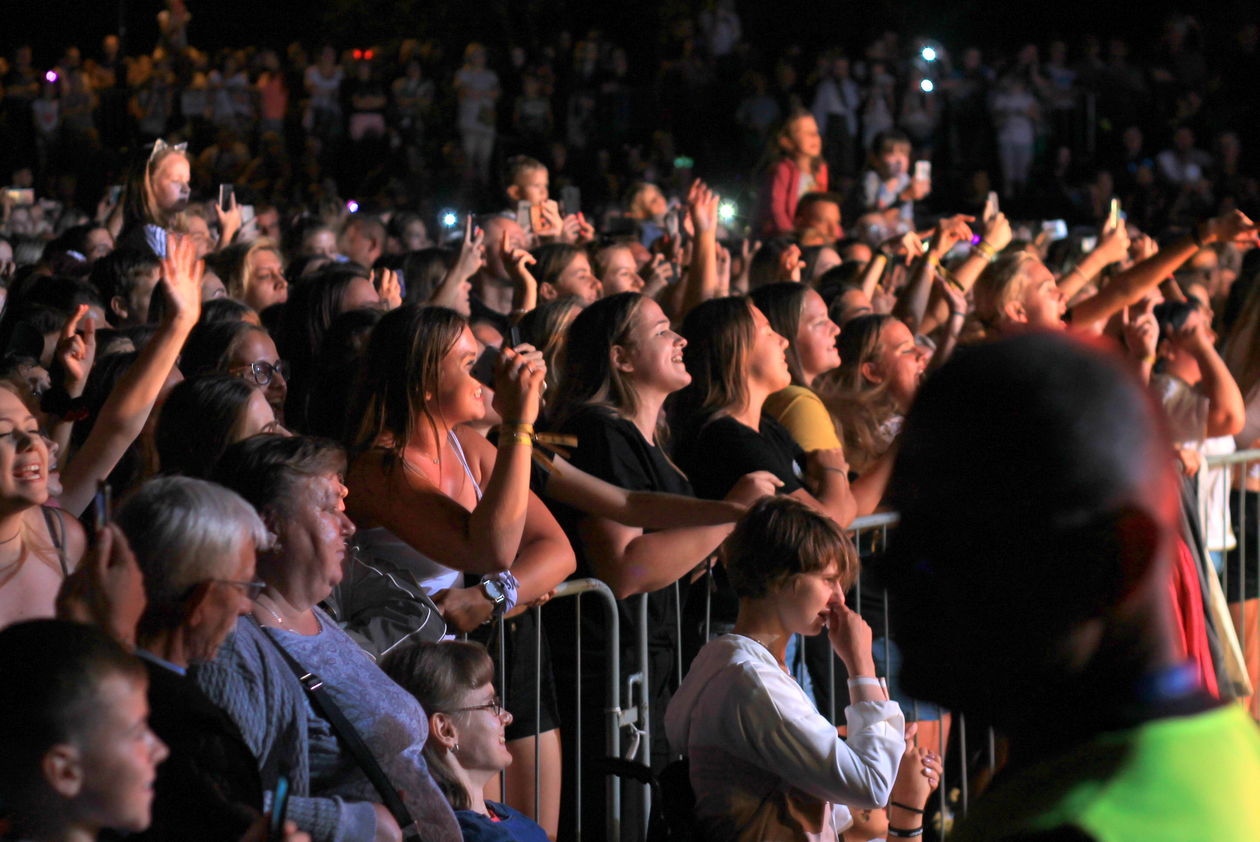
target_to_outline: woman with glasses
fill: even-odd
[[[199,666],[194,674],[201,689],[236,722],[258,761],[264,789],[273,787],[280,770],[287,770],[297,792],[321,799],[347,799],[332,810],[314,811],[304,818],[318,823],[316,838],[386,840],[398,833],[398,825],[359,763],[327,721],[312,712],[298,672],[312,672],[323,680],[323,690],[358,734],[428,841],[457,842],[460,836],[453,814],[430,776],[422,751],[430,731],[425,710],[390,679],[320,605],[343,578],[348,539],[355,530],[345,513],[344,453],[336,444],[322,439],[260,435],[235,444],[221,458],[214,479],[244,497],[258,512],[275,541],[257,552],[257,576],[266,584],[215,659]]]
[[[209,374],[228,374],[241,378],[262,389],[278,423],[285,423],[285,405],[288,393],[288,366],[286,361],[280,359],[275,343],[266,329],[247,322],[215,322],[199,324],[191,333],[180,357],[180,370],[187,377]]]
[[[431,774],[452,806],[465,840],[501,840],[505,842],[545,842],[548,838],[542,827],[510,806],[485,799],[484,790],[513,760],[505,745],[505,727],[513,721],[512,714],[503,708],[493,686],[494,664],[483,646],[474,642],[448,641],[437,643],[420,643],[391,653],[382,664],[387,674],[416,698],[429,714],[429,738],[423,751]]]

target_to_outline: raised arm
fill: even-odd
[[[474,573],[489,573],[510,569],[520,549],[529,499],[530,448],[517,433],[503,433],[497,450],[478,434],[459,428],[455,431],[468,461],[479,466],[484,490],[480,500],[471,511],[447,495],[427,477],[405,464],[386,465],[384,454],[375,450],[364,454],[351,466],[348,477],[352,493],[350,499],[356,519],[384,526],[414,549],[446,566]],[[495,397],[500,414],[508,424],[532,425],[536,417],[546,365],[532,348],[521,346],[521,351],[503,348],[497,373]]]
[[[691,262],[683,276],[679,309],[674,312],[675,321],[680,321],[695,306],[715,296],[718,284],[716,250],[718,194],[709,189],[703,182],[696,180],[691,186],[688,196],[688,212],[691,218],[695,234],[691,256]]]
[[[1110,284],[1088,299],[1075,305],[1071,311],[1074,323],[1087,324],[1104,321],[1125,307],[1135,304],[1155,286],[1172,274],[1201,248],[1214,242],[1257,242],[1257,225],[1240,211],[1235,211],[1200,223],[1191,234],[1163,247],[1153,256],[1136,264],[1117,276]]]
[[[169,240],[167,257],[163,259],[161,284],[167,303],[167,309],[156,332],[107,398],[85,443],[62,470],[63,493],[60,499],[64,509],[77,517],[81,515],[90,501],[98,482],[105,479],[141,431],[167,378],[174,367],[185,340],[197,321],[200,313],[201,277],[205,265],[196,258],[194,244],[190,238],[172,235]]]

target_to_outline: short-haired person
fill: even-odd
[[[255,547],[267,543],[267,531],[250,505],[233,492],[203,480],[183,477],[165,477],[148,482],[127,498],[117,512],[117,527],[132,549],[143,578],[147,604],[136,629],[137,652],[147,671],[151,728],[171,750],[156,776],[152,826],[136,840],[236,840],[252,826],[262,827],[263,792],[256,760],[235,722],[213,703],[186,674],[190,663],[212,660],[241,615],[248,613],[260,583],[255,582]],[[305,815],[305,799],[294,797],[288,814],[295,819]]]
[[[1178,527],[1178,495],[1165,432],[1146,393],[1121,361],[1068,336],[1040,333],[996,342],[954,357],[925,383],[906,419],[888,498],[902,518],[879,570],[889,590],[891,630],[903,654],[901,680],[907,691],[994,725],[1009,741],[1009,763],[950,837],[959,840],[1158,840],[1260,838],[1260,738],[1242,706],[1220,706],[1205,695],[1190,664],[1177,661],[1168,582]]]
[[[89,280],[96,288],[104,302],[107,317],[111,324],[121,327],[127,327],[144,324],[148,321],[148,310],[151,296],[161,277],[161,265],[159,259],[147,250],[131,248],[121,248],[103,257],[94,264]]]
[[[382,254],[387,240],[387,230],[378,218],[364,215],[352,215],[343,226],[338,242],[341,253],[353,261],[366,268],[371,268]]]
[[[704,840],[830,839],[847,826],[850,817],[832,807],[881,808],[892,799],[904,804],[906,796],[893,787],[906,746],[903,711],[889,699],[875,676],[869,626],[844,603],[844,591],[855,581],[859,567],[856,551],[835,522],[794,499],[771,496],[752,506],[723,547],[723,563],[739,597],[739,615],[733,631],[709,642],[699,653],[666,712],[665,722],[671,749],[686,756],[695,800],[695,819]],[[848,670],[851,702],[846,709],[847,739],[841,739],[786,670],[785,657],[790,636],[818,634],[825,627],[833,650]],[[926,801],[917,779],[912,792]],[[928,767],[939,777],[939,764]],[[922,810],[922,801],[907,806]]]
[[[167,755],[167,748],[147,725],[146,676],[141,662],[101,630],[91,626],[55,620],[33,620],[12,625],[0,632],[0,800],[9,826],[4,837],[41,842],[94,839],[105,828],[134,833],[149,827],[155,770]]]

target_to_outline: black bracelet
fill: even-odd
[[[920,815],[924,814],[924,810],[920,809],[895,801],[890,801],[889,804],[892,807],[896,807]]]
[[[915,829],[902,829],[889,826],[887,830],[887,835],[891,837],[906,838],[911,838],[921,836],[924,831],[922,826]]]

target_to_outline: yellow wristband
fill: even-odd
[[[532,447],[533,441],[533,437],[521,432],[514,432],[512,433],[505,433],[501,434],[499,442],[501,446],[505,444],[514,445],[522,445]]]
[[[499,425],[499,431],[504,434],[515,433],[523,433],[531,436],[536,432],[532,424],[524,422],[505,422]]]
[[[996,258],[997,253],[993,246],[989,244],[986,241],[982,240],[980,242],[975,244],[974,249],[991,262]]]

